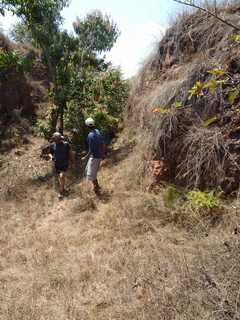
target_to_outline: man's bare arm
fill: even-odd
[[[90,151],[88,151],[88,153],[84,156],[80,159],[82,160],[86,160],[90,155]]]

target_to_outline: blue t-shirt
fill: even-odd
[[[54,143],[50,144],[50,153],[53,155],[55,163],[55,166],[60,168],[61,167],[67,167],[69,164],[70,146],[68,142],[63,141],[59,143]]]
[[[103,137],[99,131],[98,129],[93,129],[88,135],[88,140],[87,138],[90,155],[91,156],[95,158],[99,159],[103,158],[103,148],[104,142]]]

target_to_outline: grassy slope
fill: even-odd
[[[18,150],[2,158],[1,176],[0,231],[0,319],[39,319],[168,319],[237,319],[239,315],[238,306],[239,280],[239,239],[238,230],[233,233],[239,222],[239,213],[224,216],[208,235],[195,233],[176,226],[171,218],[171,213],[164,208],[161,196],[147,193],[134,186],[134,179],[131,175],[132,168],[137,164],[135,153],[121,143],[116,144],[110,157],[103,165],[100,176],[104,191],[103,199],[98,200],[93,196],[86,182],[71,178],[71,195],[60,203],[56,198],[50,165],[40,161],[37,156],[40,140],[33,139],[27,150]]]
[[[229,193],[238,187],[240,162],[239,153],[234,146],[237,142],[233,134],[238,130],[240,119],[238,110],[239,106],[239,97],[231,104],[229,100],[229,92],[238,88],[240,75],[239,60],[240,46],[233,38],[233,29],[202,12],[195,11],[181,15],[166,32],[153,53],[145,62],[142,69],[132,82],[131,91],[128,107],[126,111],[126,125],[134,130],[140,137],[144,131],[146,138],[141,140],[140,147],[148,150],[149,159],[151,153],[159,159],[164,157],[170,169],[171,181],[186,187],[197,188],[211,188],[215,186],[221,186],[223,190]],[[208,72],[217,68],[225,70],[230,74],[231,80],[229,81],[224,78],[225,83],[212,92],[205,90],[203,95],[190,97],[190,91],[198,81],[209,84],[214,82],[213,76]],[[217,9],[220,15],[239,26],[240,2],[228,1]],[[214,156],[221,145],[221,156]],[[218,121],[206,124],[209,120],[214,118]],[[183,108],[175,107],[182,104]],[[221,159],[230,159],[225,162]]]
[[[31,71],[23,73],[19,71],[15,64],[7,70],[4,78],[0,79],[0,153],[8,151],[27,140],[29,133],[32,132],[32,126],[35,122],[37,117],[44,117],[48,106],[48,98],[49,78],[46,67],[42,63],[40,57],[41,53],[29,44],[12,43],[5,35],[0,32],[0,52],[2,48],[7,52],[11,52],[11,50],[15,50],[23,57],[27,58],[34,57],[34,62],[32,66]]]

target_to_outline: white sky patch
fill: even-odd
[[[166,27],[160,25],[155,23],[150,22],[145,24],[133,25],[129,26],[123,30],[122,30],[121,34],[112,50],[107,54],[107,59],[111,61],[114,66],[120,66],[123,72],[124,77],[128,78],[136,74],[144,61],[154,48],[155,44],[162,38],[163,34],[166,29]]]
[[[0,15],[0,26],[3,31],[5,34],[9,33],[10,30],[13,24],[14,25],[17,21],[17,20],[16,16],[12,15],[10,12],[6,12],[4,17]]]
[[[112,62],[113,66],[120,67],[122,71],[125,78],[133,77],[138,71],[144,61],[154,48],[155,44],[161,39],[165,30],[167,26],[153,22],[150,19],[149,22],[137,23],[125,23],[117,21],[121,34],[113,48],[110,52],[106,54],[107,60]],[[17,23],[17,18],[10,13],[6,13],[5,17],[0,17],[0,23],[4,33],[9,33],[10,30],[13,24]],[[71,31],[72,31],[72,22],[75,19],[66,19],[65,21],[64,27]]]

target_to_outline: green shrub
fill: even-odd
[[[207,191],[193,190],[186,192],[180,191],[174,186],[170,186],[163,192],[163,198],[165,206],[169,209],[168,214],[168,222],[170,222],[189,231],[196,233],[205,233],[211,226],[215,225],[221,216],[223,212],[223,207],[221,203],[220,196],[221,195],[220,191],[215,190]]]
[[[176,187],[172,185],[170,186],[169,186],[164,190],[163,197],[164,202],[166,206],[166,207],[171,208],[175,208],[176,205],[179,199],[180,200],[182,197],[183,193],[176,188]]]
[[[121,72],[117,69],[111,68],[97,72],[90,68],[85,67],[72,73],[71,86],[69,87],[68,98],[64,112],[64,124],[71,137],[72,143],[77,146],[81,147],[85,145],[85,143],[87,132],[84,122],[85,118],[90,117],[94,118],[96,125],[103,135],[107,136],[117,131],[121,119],[122,111],[125,105],[128,95],[128,82],[122,79]]]
[[[53,133],[56,129],[57,113],[58,109],[56,105],[52,104],[50,104],[50,105],[44,119],[39,119],[36,124],[37,133],[44,137],[48,140],[50,139]]]
[[[209,210],[220,207],[220,205],[219,192],[213,191],[208,191],[192,190],[194,191],[189,191],[186,195],[186,201],[184,205],[186,209],[189,209],[194,211],[204,209]]]
[[[4,50],[0,48],[0,80],[4,80],[8,77],[10,73],[19,74],[30,70],[34,59],[34,57],[28,58],[29,57],[24,57],[16,50],[11,49],[9,50]]]
[[[4,51],[6,50],[0,49],[0,72],[1,78],[2,78],[6,77],[6,73],[12,71],[18,71],[18,69],[20,62],[20,58],[16,51],[14,50]]]
[[[105,72],[100,74],[96,81],[99,84],[95,88],[95,97],[100,105],[104,105],[106,109],[109,114],[115,117],[121,117],[122,112],[127,100],[129,91],[129,85],[127,81],[122,79],[121,72],[117,69],[111,68]]]
[[[67,107],[64,114],[65,126],[65,128],[70,132],[71,138],[70,136],[71,141],[76,147],[80,147],[84,145],[85,143],[86,135],[87,133],[84,121],[85,119],[82,109],[81,105],[76,101],[73,100],[67,103]]]
[[[36,125],[37,129],[37,133],[39,133],[39,135],[43,137],[48,140],[49,140],[52,135],[53,132],[50,122],[45,120],[38,120]]]
[[[111,132],[113,132],[117,131],[118,126],[119,122],[119,119],[109,114],[106,110],[98,108],[99,109],[95,109],[92,113],[91,112],[88,116],[92,117],[95,121],[97,127],[101,132],[101,133],[105,135]]]

